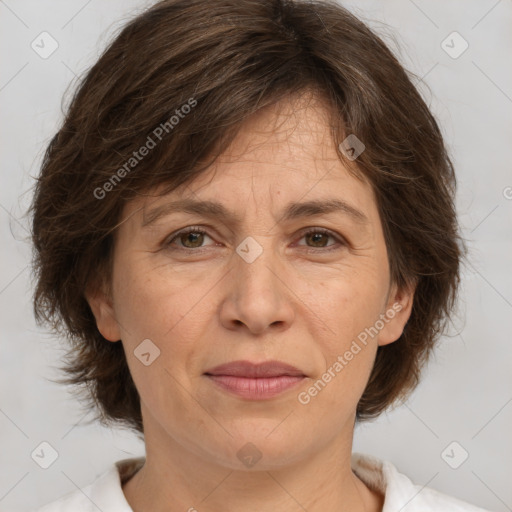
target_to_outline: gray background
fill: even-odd
[[[424,380],[406,404],[357,429],[353,449],[391,461],[415,482],[495,511],[512,511],[512,394],[510,324],[512,313],[512,275],[509,264],[512,251],[512,174],[510,170],[512,95],[510,52],[512,45],[512,4],[510,0],[460,1],[365,0],[344,3],[377,30],[394,49],[393,33],[401,49],[398,57],[406,67],[421,77],[419,88],[442,125],[458,174],[459,185],[457,202],[460,219],[471,253],[463,278],[459,317],[451,336],[444,337],[431,364],[424,370]],[[23,217],[44,149],[61,121],[61,98],[71,81],[93,63],[115,29],[152,2],[133,0],[0,1],[1,72],[0,81],[1,137],[0,237],[1,241],[0,292],[1,337],[0,361],[0,510],[26,511],[88,484],[114,461],[143,453],[143,445],[129,432],[84,424],[93,415],[83,410],[66,388],[48,381],[59,376],[54,368],[63,354],[64,343],[35,326],[31,308],[30,247],[27,241],[27,219]],[[47,469],[42,469],[31,458],[32,451],[45,440],[57,450],[60,457]],[[48,59],[42,59],[30,46],[42,31],[48,31],[60,46]],[[469,48],[457,58],[450,57],[440,45],[455,30],[469,43]],[[456,463],[466,450],[470,457],[455,470],[443,460],[444,449],[454,441],[460,443],[449,454]],[[446,40],[454,52],[460,48],[461,40]]]

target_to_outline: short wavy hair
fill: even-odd
[[[399,340],[378,348],[373,369],[356,411],[356,422],[374,418],[394,403],[404,400],[419,383],[420,373],[453,314],[460,278],[459,269],[464,250],[454,207],[456,177],[439,126],[413,82],[418,78],[403,67],[381,38],[348,10],[330,0],[161,0],[120,28],[95,64],[84,75],[71,98],[61,126],[46,148],[29,211],[32,215],[33,271],[36,281],[33,303],[36,322],[49,324],[55,334],[64,336],[70,341],[62,370],[67,377],[61,381],[72,385],[97,413],[95,419],[106,425],[117,423],[144,435],[139,395],[129,371],[122,344],[109,342],[100,334],[84,292],[111,281],[114,237],[125,202],[162,185],[164,194],[198,177],[226,149],[251,114],[294,95],[313,90],[327,104],[332,137],[341,160],[355,176],[370,183],[374,191],[386,241],[391,281],[401,287],[416,285],[411,315]],[[356,161],[340,148],[350,133],[366,146]],[[133,157],[144,146],[149,149],[143,158]]]

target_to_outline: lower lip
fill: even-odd
[[[254,400],[271,398],[280,394],[285,391],[294,387],[306,377],[302,376],[283,376],[264,378],[250,378],[222,375],[207,375],[215,384],[228,391],[241,397]]]

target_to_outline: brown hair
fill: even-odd
[[[405,70],[381,39],[357,18],[332,0],[162,0],[126,24],[81,82],[68,107],[63,124],[46,149],[31,208],[33,215],[34,271],[37,281],[34,297],[36,322],[47,321],[56,333],[66,335],[71,345],[63,371],[69,376],[62,382],[85,385],[85,396],[105,424],[115,421],[143,434],[140,399],[128,368],[122,344],[107,342],[100,333],[83,291],[110,281],[114,238],[124,204],[135,196],[164,184],[163,194],[197,177],[225,150],[249,115],[290,96],[313,90],[328,106],[333,140],[337,148],[347,135],[354,133],[367,149],[353,162],[341,149],[338,156],[356,175],[369,181],[375,192],[387,246],[392,281],[402,287],[417,283],[411,315],[399,341],[378,348],[371,376],[357,408],[358,421],[375,417],[396,401],[405,399],[418,383],[422,366],[426,363],[453,310],[459,282],[459,264],[465,247],[459,235],[454,205],[455,176],[438,124],[410,79],[415,76]],[[150,146],[150,137],[154,144],[142,159],[134,158],[134,151]]]

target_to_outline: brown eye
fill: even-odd
[[[193,248],[200,247],[203,241],[204,237],[204,233],[195,231],[193,232],[183,233],[179,235],[180,242],[187,248]]]
[[[210,238],[206,231],[196,227],[192,226],[173,235],[165,244],[167,247],[174,248],[178,250],[197,249],[204,248],[205,237]]]
[[[325,247],[328,241],[329,235],[325,233],[319,232],[310,232],[305,235],[305,238],[309,240],[313,245],[315,247]]]
[[[321,229],[316,229],[314,230],[310,230],[302,234],[302,239],[306,239],[306,247],[316,249],[324,249],[328,251],[340,248],[340,244],[342,246],[346,245],[342,237],[337,236],[329,230]],[[332,244],[328,244],[329,238],[333,239],[336,243]],[[303,243],[298,245],[304,245]]]

